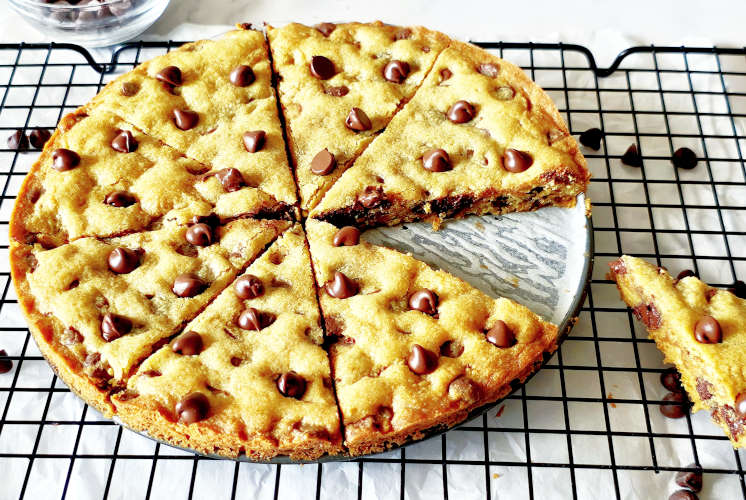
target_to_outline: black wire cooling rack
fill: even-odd
[[[742,452],[736,452],[703,412],[669,421],[658,412],[665,391],[657,380],[665,367],[656,348],[620,301],[613,283],[605,279],[606,263],[623,253],[639,255],[675,272],[688,267],[714,286],[730,286],[736,278],[746,279],[746,170],[743,154],[746,144],[746,49],[667,47],[635,47],[622,52],[609,68],[598,68],[590,50],[574,44],[480,43],[484,47],[521,65],[554,98],[574,135],[594,126],[606,132],[599,152],[584,149],[593,177],[590,190],[596,246],[594,275],[576,327],[549,363],[531,382],[489,413],[437,438],[396,451],[349,462],[306,465],[262,465],[211,460],[154,443],[114,424],[80,402],[53,374],[32,341],[18,307],[9,277],[7,255],[0,259],[0,349],[6,349],[13,370],[0,376],[0,498],[246,498],[509,498],[666,498],[673,489],[673,473],[694,462],[705,468],[703,498],[746,498]],[[120,46],[108,61],[98,62],[84,49],[68,44],[0,45],[0,143],[16,129],[53,128],[63,115],[89,100],[113,75],[180,44],[147,42]],[[1,200],[0,223],[6,227],[18,187],[36,155],[0,149]],[[669,158],[681,145],[695,150],[700,161],[693,170],[675,170]],[[644,168],[625,167],[619,159],[633,142],[643,155]],[[7,233],[4,229],[0,249],[7,254]]]

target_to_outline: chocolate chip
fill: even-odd
[[[237,357],[234,356],[233,358],[232,356],[230,361],[233,366],[236,367],[240,366],[243,362],[243,361],[241,358]]]
[[[215,176],[221,183],[225,191],[230,192],[238,190],[246,184],[240,171],[234,168],[226,168],[216,172]]]
[[[408,303],[410,310],[416,310],[432,316],[436,314],[439,303],[439,298],[437,294],[431,290],[427,289],[420,289],[412,294],[409,298]]]
[[[495,91],[495,97],[499,100],[503,100],[505,101],[513,99],[515,95],[515,91],[512,87],[508,86],[500,86]]]
[[[411,29],[409,28],[404,28],[399,30],[398,30],[395,35],[394,39],[398,41],[399,40],[409,39],[411,37],[412,33]]]
[[[336,28],[336,24],[328,22],[324,22],[318,24],[313,27],[327,38]]]
[[[681,471],[676,474],[675,479],[675,483],[679,486],[686,488],[695,492],[701,492],[703,481],[703,470],[696,464],[692,463],[687,466],[687,468],[695,470],[691,471]]]
[[[675,151],[672,157],[672,162],[675,167],[688,170],[696,167],[698,160],[696,153],[690,149],[685,147],[681,147]]]
[[[82,334],[76,329],[72,327],[68,327],[61,335],[60,340],[63,345],[70,346],[79,344],[83,342],[84,338]]]
[[[111,206],[120,208],[123,207],[127,207],[132,205],[136,202],[136,198],[131,194],[125,191],[115,191],[105,196],[104,203]]]
[[[101,330],[103,339],[108,342],[115,340],[131,331],[132,327],[132,322],[127,318],[111,313],[106,313],[103,317],[101,324]]]
[[[178,86],[182,84],[182,74],[179,68],[175,66],[169,66],[164,68],[159,72],[155,76],[156,79],[172,86]]]
[[[381,187],[367,186],[364,191],[357,198],[361,205],[366,208],[375,208],[383,202],[384,198]]]
[[[470,403],[475,402],[481,398],[481,388],[471,379],[465,375],[461,375],[451,381],[448,387],[448,394],[451,398],[464,401]]]
[[[737,279],[734,284],[728,291],[737,297],[742,299],[746,299],[746,283]]]
[[[234,290],[239,299],[246,300],[253,299],[261,296],[264,292],[264,286],[261,279],[253,275],[245,274],[236,280],[234,284]]]
[[[418,344],[414,344],[407,359],[407,363],[412,372],[419,375],[424,375],[432,372],[438,367],[438,355],[424,348]]]
[[[199,121],[199,116],[196,112],[189,110],[183,110],[177,108],[173,110],[174,123],[178,129],[186,131],[195,127]]]
[[[688,490],[678,490],[670,495],[668,500],[699,500],[699,497],[694,493]]]
[[[452,170],[452,166],[450,158],[447,152],[442,149],[430,149],[423,154],[422,163],[423,168],[431,172],[443,172]]]
[[[406,79],[410,72],[410,67],[408,63],[400,60],[392,60],[386,64],[383,70],[383,75],[386,80],[391,82],[400,84]]]
[[[493,326],[485,333],[486,340],[496,346],[502,348],[507,348],[511,347],[517,343],[515,335],[508,325],[503,320],[497,320]]]
[[[722,342],[722,331],[719,322],[711,316],[704,316],[695,324],[694,331],[695,339],[699,342],[705,344],[714,344]]]
[[[324,80],[330,79],[336,72],[334,64],[331,60],[323,56],[313,56],[310,65],[310,70],[313,76],[319,79]]]
[[[51,136],[51,133],[46,129],[41,128],[37,128],[32,131],[29,135],[29,139],[32,146],[37,149],[42,149]]]
[[[135,95],[139,92],[139,85],[134,82],[122,82],[120,89],[120,95],[127,97],[131,97]]]
[[[450,340],[443,343],[440,347],[440,352],[441,356],[452,358],[459,357],[463,353],[464,349],[463,343],[454,340]]]
[[[660,378],[661,384],[667,389],[672,392],[682,392],[683,388],[681,385],[681,377],[678,371],[674,368],[669,368],[662,373],[661,372]]]
[[[322,176],[330,174],[336,167],[337,163],[335,157],[326,148],[315,155],[311,162],[310,170],[317,175],[322,175]]]
[[[111,147],[116,151],[123,153],[129,153],[133,152],[137,149],[138,143],[131,132],[127,130],[123,130],[111,141]]]
[[[333,86],[325,88],[324,92],[328,95],[335,97],[343,97],[349,93],[349,88],[344,85],[339,86]]]
[[[653,303],[649,304],[641,304],[632,309],[633,314],[650,329],[655,329],[659,328],[662,320],[661,315]]]
[[[264,146],[266,141],[266,132],[262,130],[255,131],[251,131],[243,133],[243,140],[244,146],[247,152],[254,153],[261,150]]]
[[[305,393],[307,384],[305,379],[294,371],[290,371],[281,375],[277,380],[276,384],[279,391],[283,396],[292,398],[301,399]]]
[[[193,273],[185,273],[177,276],[173,283],[172,289],[173,293],[179,297],[186,298],[193,297],[201,293],[207,287],[204,281]]]
[[[325,284],[326,292],[332,297],[340,299],[345,299],[354,296],[359,292],[359,288],[358,284],[339,271],[335,271],[333,279]]]
[[[638,151],[637,144],[631,144],[621,158],[621,162],[626,165],[636,167],[642,167],[643,163],[642,158]]]
[[[7,357],[8,355],[4,349],[0,349],[0,374],[9,373],[12,368],[13,364],[11,360],[7,359],[2,359]]]
[[[686,269],[688,270],[683,270],[677,275],[676,280],[678,281],[684,278],[689,277],[693,277],[697,275],[691,270]]]
[[[661,404],[659,408],[661,413],[665,416],[672,419],[682,418],[687,414],[688,408],[688,399],[685,393],[679,392],[670,392],[662,399],[667,403]]]
[[[499,69],[497,65],[493,63],[484,63],[479,65],[477,69],[479,73],[485,76],[493,78],[498,77]]]
[[[23,131],[19,129],[12,133],[7,139],[8,148],[12,150],[23,151],[28,150],[29,146],[28,138]]]
[[[139,265],[139,256],[137,252],[123,247],[112,249],[108,257],[108,265],[110,270],[118,274],[126,274],[136,269]]]
[[[741,393],[736,397],[735,404],[735,410],[742,418],[746,418],[746,393]]]
[[[369,118],[365,112],[361,109],[354,106],[349,113],[345,121],[345,126],[349,129],[355,131],[366,131],[372,129],[372,124]]]
[[[354,246],[358,244],[360,240],[360,231],[356,227],[352,226],[345,226],[336,232],[333,238],[333,246],[337,247],[344,246]]]
[[[201,223],[193,225],[187,229],[185,236],[186,240],[193,245],[203,247],[211,245],[213,242],[213,238],[212,229],[207,224]]]
[[[503,159],[504,169],[512,173],[519,173],[528,169],[533,163],[533,159],[531,155],[525,152],[510,148],[505,151]]]
[[[440,70],[441,82],[445,81],[451,78],[453,74],[448,68],[444,68]]]
[[[207,215],[196,215],[191,218],[190,222],[193,224],[197,224],[201,223],[206,224],[212,228],[214,228],[220,225],[220,218],[214,213],[210,213]]]
[[[240,87],[245,87],[251,84],[255,81],[255,75],[251,67],[244,65],[239,65],[231,71],[229,78],[231,83],[235,86]]]
[[[177,337],[172,346],[172,350],[176,353],[182,355],[196,355],[202,352],[203,348],[203,341],[201,335],[194,331],[189,331]]]
[[[175,410],[180,422],[187,424],[191,424],[205,419],[209,413],[210,405],[208,398],[204,394],[197,392],[193,392],[183,397],[175,406]]]
[[[451,122],[459,124],[465,123],[470,121],[476,116],[476,111],[473,105],[464,100],[459,100],[450,107],[446,115]]]
[[[251,330],[258,331],[270,325],[275,321],[276,317],[274,314],[260,311],[254,308],[246,308],[240,315],[237,321],[237,325],[244,330]]]
[[[75,152],[68,149],[60,148],[52,151],[53,167],[54,169],[61,172],[70,170],[76,167],[80,164],[80,156]]]
[[[604,135],[602,131],[598,128],[591,128],[580,134],[579,141],[582,145],[594,150],[597,151],[601,148],[601,141]]]

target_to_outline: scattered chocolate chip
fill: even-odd
[[[737,297],[742,299],[746,299],[746,285],[743,281],[737,280],[732,287],[727,290]]]
[[[233,356],[235,357],[231,357],[230,363],[231,361],[232,366],[236,367],[240,366],[243,362],[243,361],[241,358],[237,357]]]
[[[313,27],[327,38],[336,28],[336,24],[328,22],[324,22],[318,24]]]
[[[669,368],[660,374],[660,378],[661,384],[667,389],[672,392],[682,392],[681,379],[680,373],[674,368]]]
[[[511,347],[517,343],[515,335],[508,325],[503,320],[497,320],[493,326],[485,333],[486,340],[496,346],[502,348],[507,348]]]
[[[423,375],[431,373],[437,368],[438,362],[438,355],[424,348],[418,344],[414,344],[407,359],[407,363],[412,372],[419,375]]]
[[[585,146],[596,151],[600,150],[601,145],[601,141],[604,136],[603,132],[598,128],[590,128],[581,134],[579,138],[579,142],[584,146]]]
[[[665,416],[672,419],[682,418],[687,414],[688,408],[688,399],[685,393],[681,392],[669,392],[662,400],[668,403],[661,404],[659,408],[661,413]]]
[[[313,174],[325,176],[331,173],[335,169],[337,164],[334,155],[327,150],[329,149],[324,149],[315,155],[311,162],[310,168]]]
[[[241,329],[248,330],[258,331],[272,324],[276,318],[274,314],[260,311],[252,307],[244,310],[239,316],[237,320],[237,324]]]
[[[239,65],[231,71],[229,78],[231,83],[235,86],[240,87],[245,87],[251,84],[255,81],[255,75],[251,67],[244,65]]]
[[[366,131],[372,129],[372,124],[369,118],[365,112],[361,109],[354,106],[349,113],[345,121],[345,126],[349,129],[355,131]]]
[[[262,130],[255,131],[251,131],[243,133],[243,140],[244,146],[247,152],[254,153],[261,150],[264,146],[266,141],[266,132]]]
[[[722,331],[719,322],[711,316],[704,316],[695,324],[694,331],[695,339],[699,342],[705,344],[714,344],[722,342]]]
[[[183,397],[175,406],[175,410],[180,422],[187,424],[191,424],[205,419],[209,413],[210,405],[208,398],[204,394],[197,392],[193,392]]]
[[[8,355],[4,349],[0,349],[0,374],[4,374],[9,372],[12,368],[13,364],[11,360],[5,359]]]
[[[650,329],[656,329],[660,327],[662,318],[655,305],[651,303],[652,304],[641,304],[632,309],[634,315]]]
[[[735,410],[742,418],[746,418],[746,393],[741,393],[736,397],[735,404]]]
[[[70,346],[79,344],[83,342],[84,338],[80,332],[76,329],[72,327],[68,327],[61,335],[60,340],[63,345]]]
[[[106,313],[103,317],[101,324],[101,330],[103,339],[108,342],[115,340],[131,331],[132,327],[132,322],[127,318],[111,313]]]
[[[310,65],[310,70],[313,76],[319,79],[324,80],[330,79],[336,72],[334,64],[331,60],[323,56],[313,56]]]
[[[194,274],[190,273],[185,273],[177,276],[173,283],[172,289],[173,293],[179,297],[184,298],[194,297],[202,292],[206,287],[205,282],[200,278]]]
[[[546,135],[547,137],[547,141],[550,146],[563,139],[567,136],[567,132],[557,128],[553,128],[548,131]]]
[[[621,162],[626,165],[636,167],[643,167],[643,161],[641,156],[638,151],[637,144],[631,144],[621,158]]]
[[[668,500],[699,500],[699,497],[694,493],[688,490],[678,490],[670,495]]]
[[[240,171],[234,168],[226,168],[216,172],[215,176],[221,183],[225,191],[232,192],[237,190],[246,185],[243,177]]]
[[[422,289],[413,293],[409,298],[408,303],[410,310],[416,310],[432,316],[437,314],[437,310],[439,303],[439,298],[436,293],[428,289]]]
[[[245,274],[236,280],[234,284],[234,290],[238,298],[245,300],[253,299],[261,296],[264,292],[264,286],[262,280],[256,276],[248,274]]]
[[[179,68],[175,66],[169,66],[164,68],[159,72],[155,76],[156,79],[169,85],[174,86],[178,86],[182,84],[182,74]]]
[[[134,82],[122,82],[120,89],[120,95],[127,97],[131,97],[135,95],[139,92],[139,85]]]
[[[111,146],[115,151],[123,153],[130,153],[135,151],[138,147],[138,143],[131,132],[127,130],[123,130],[111,141]]]
[[[695,469],[692,471],[681,471],[676,474],[675,481],[677,485],[695,492],[700,492],[703,484],[703,470],[696,464],[692,463],[686,467],[690,469]]]
[[[684,278],[689,277],[693,277],[697,275],[691,270],[687,269],[688,270],[683,270],[677,275],[676,280],[678,281]]]
[[[354,246],[358,244],[360,240],[360,231],[356,227],[352,226],[345,226],[338,230],[335,234],[333,238],[333,246],[337,247],[344,246]]]
[[[178,129],[186,131],[195,127],[199,121],[199,116],[196,112],[189,110],[183,110],[177,108],[173,110],[174,123]]]
[[[471,379],[465,375],[461,375],[451,381],[448,387],[448,394],[451,398],[468,402],[475,402],[481,398],[481,388]]]
[[[156,370],[147,370],[142,373],[143,376],[152,377],[150,378],[159,377],[163,374],[160,371]]]
[[[444,68],[440,70],[441,82],[445,81],[451,78],[453,74],[448,68]]]
[[[212,228],[217,228],[220,224],[220,218],[216,214],[212,212],[206,215],[196,215],[191,218],[191,224],[197,224],[201,223],[206,224]]]
[[[431,172],[443,172],[452,170],[452,164],[448,153],[442,149],[430,149],[423,154],[422,163],[423,168]]]
[[[9,136],[7,140],[8,148],[12,150],[21,151],[28,150],[29,146],[28,138],[23,131],[19,129],[14,132]]]
[[[294,371],[290,371],[281,375],[277,380],[276,384],[279,391],[283,396],[292,398],[301,399],[305,393],[307,384],[305,379]]]
[[[190,356],[192,355],[196,355],[202,352],[203,348],[203,341],[201,335],[194,331],[189,331],[177,337],[172,346],[172,350],[177,354]]]
[[[440,347],[440,355],[445,357],[454,358],[459,357],[463,353],[464,349],[463,343],[454,340],[450,340],[443,343]]]
[[[131,194],[125,191],[114,191],[106,196],[104,203],[111,206],[120,208],[123,207],[127,207],[132,205],[136,202],[136,198]]]
[[[61,172],[70,170],[76,167],[80,164],[80,156],[75,152],[68,149],[60,148],[52,151],[53,167],[54,169]]]
[[[446,114],[447,118],[453,123],[460,124],[471,121],[476,116],[476,111],[473,105],[464,100],[459,100],[450,107]]]
[[[672,162],[675,167],[688,170],[696,167],[698,160],[696,153],[690,149],[685,147],[681,147],[675,151],[672,157]]]
[[[505,101],[513,99],[515,96],[515,91],[512,87],[508,86],[500,86],[495,91],[495,97],[499,100],[503,100]]]
[[[381,187],[370,186],[366,186],[365,191],[358,196],[358,200],[363,207],[368,208],[372,208],[376,207],[382,203],[384,198]]]
[[[112,249],[108,257],[108,265],[110,270],[118,274],[126,274],[136,269],[139,265],[139,256],[137,252],[123,247]]]
[[[94,352],[88,354],[87,355],[84,360],[83,364],[87,367],[93,366],[99,363],[101,359],[101,357],[100,353]]]
[[[349,93],[349,88],[344,85],[339,86],[332,86],[325,88],[324,92],[328,95],[335,97],[343,97]]]
[[[386,64],[383,70],[383,76],[388,81],[399,84],[405,81],[410,72],[410,67],[408,63],[400,60],[392,60]]]
[[[359,288],[358,284],[339,271],[335,271],[333,279],[325,284],[326,292],[332,297],[340,299],[345,299],[355,295],[359,292]]]
[[[479,73],[485,76],[493,78],[498,77],[499,69],[497,65],[493,63],[484,63],[479,65],[477,69]]]
[[[407,39],[411,38],[412,32],[410,28],[404,28],[397,31],[394,38],[396,41],[401,40]]]
[[[519,173],[525,171],[533,164],[533,157],[528,153],[510,148],[505,150],[503,158],[504,169],[512,173]]]
[[[188,242],[193,245],[203,247],[211,245],[213,242],[213,238],[212,229],[207,224],[199,223],[193,225],[187,229],[185,237]]]
[[[32,146],[37,149],[42,149],[51,136],[51,133],[46,129],[41,128],[37,128],[32,131],[29,135],[29,139]]]

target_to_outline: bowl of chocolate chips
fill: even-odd
[[[35,28],[52,37],[55,41],[74,43],[90,47],[97,47],[114,45],[133,38],[140,34],[157,20],[165,10],[171,0],[10,0],[10,5]]]

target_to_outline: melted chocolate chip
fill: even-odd
[[[21,151],[28,150],[29,146],[29,141],[27,135],[20,129],[13,132],[7,139],[8,148],[12,150]]]
[[[323,56],[313,56],[310,65],[311,74],[315,77],[322,80],[327,80],[334,76],[335,72],[336,72],[334,64],[331,60]]]
[[[432,372],[438,367],[438,355],[433,352],[426,349],[418,344],[414,344],[407,359],[407,364],[412,372],[419,375],[424,375]]]
[[[666,403],[660,405],[659,409],[662,414],[667,417],[673,419],[681,418],[685,416],[688,410],[688,399],[685,393],[679,392],[670,392],[663,399]]]
[[[336,24],[328,22],[324,22],[318,24],[313,27],[327,38],[336,28]]]
[[[459,342],[454,340],[450,340],[443,343],[440,347],[440,355],[445,357],[454,358],[458,357],[462,354],[464,350],[464,346]]]
[[[674,368],[670,368],[661,373],[660,377],[661,383],[665,388],[672,392],[682,392],[683,390],[681,383],[681,377],[678,371]]]
[[[349,113],[345,121],[345,126],[349,129],[357,132],[370,130],[372,127],[371,121],[367,115],[361,108],[353,107]]]
[[[333,279],[325,284],[326,292],[332,297],[340,299],[345,299],[358,294],[359,288],[358,284],[339,271],[335,271]]]
[[[125,153],[130,153],[135,151],[138,147],[138,143],[131,132],[127,130],[123,130],[112,140],[111,145],[112,149],[118,152]]]
[[[400,60],[392,60],[386,64],[383,70],[383,75],[386,80],[391,82],[400,84],[406,79],[410,72],[410,67],[408,63]]]
[[[641,155],[639,154],[638,149],[636,144],[631,144],[628,148],[624,154],[621,158],[621,162],[626,165],[636,167],[642,167],[643,163]]]
[[[247,152],[254,153],[261,150],[264,146],[266,142],[266,132],[262,130],[255,131],[251,131],[243,133],[243,140],[244,146]]]
[[[251,84],[255,81],[255,75],[251,67],[244,65],[239,65],[231,71],[229,78],[230,82],[235,86],[240,87],[245,87]]]
[[[364,191],[358,196],[358,200],[363,207],[368,208],[374,208],[380,205],[383,201],[384,198],[381,187],[367,186]]]
[[[172,350],[176,353],[182,355],[197,355],[203,351],[203,341],[201,335],[194,331],[189,331],[177,337],[172,346]]]
[[[190,110],[177,108],[173,110],[174,125],[181,130],[185,131],[194,128],[198,124],[199,120],[199,115],[195,112]]]
[[[215,176],[222,185],[225,191],[232,192],[237,190],[246,185],[242,175],[240,171],[234,168],[226,168],[216,172]]]
[[[258,331],[272,324],[276,318],[274,314],[260,311],[254,308],[246,308],[239,316],[237,320],[237,325],[242,329],[247,330]]]
[[[9,372],[12,368],[13,364],[11,360],[5,359],[8,355],[4,349],[0,349],[0,374],[4,374]]]
[[[672,157],[672,162],[676,168],[687,169],[687,170],[695,168],[698,162],[698,159],[696,153],[690,149],[685,147],[681,147],[675,151]]]
[[[164,68],[159,72],[155,76],[156,79],[169,85],[174,86],[178,86],[182,84],[182,74],[179,68],[175,66],[169,66]]]
[[[509,348],[516,344],[517,341],[515,335],[508,325],[503,320],[497,320],[493,326],[485,333],[486,340],[496,346],[502,348]]]
[[[114,191],[106,196],[104,203],[111,206],[119,208],[123,207],[127,207],[132,205],[136,202],[136,198],[131,194],[125,191]]]
[[[475,117],[476,113],[474,106],[467,101],[463,100],[459,100],[450,107],[446,114],[447,118],[452,122],[458,124],[469,122]]]
[[[139,85],[134,82],[122,82],[120,89],[120,94],[125,97],[131,97],[135,95],[139,92]]]
[[[703,476],[702,469],[696,464],[692,463],[687,466],[687,468],[695,470],[689,471],[681,471],[676,474],[675,483],[679,486],[690,489],[695,492],[701,492],[703,481]]]
[[[661,316],[654,304],[642,304],[634,308],[632,313],[650,329],[656,329],[660,327],[661,323]]]
[[[29,135],[29,139],[32,146],[37,149],[42,149],[51,136],[50,132],[46,129],[41,128],[37,128],[32,131]]]
[[[75,152],[68,149],[60,148],[52,151],[53,167],[54,169],[61,172],[70,170],[76,167],[80,164],[80,156]]]
[[[337,247],[344,246],[354,246],[358,244],[360,240],[360,231],[356,227],[352,226],[345,226],[336,232],[333,238],[333,246]]]
[[[122,247],[112,249],[108,257],[108,265],[110,270],[118,274],[126,274],[136,269],[139,265],[139,257],[138,252]]]
[[[692,270],[686,269],[688,270],[683,270],[676,276],[676,280],[678,281],[684,278],[696,276],[696,275]]]
[[[190,244],[203,247],[211,245],[213,242],[213,238],[212,229],[207,224],[199,223],[193,225],[186,230],[185,237]]]
[[[448,68],[444,68],[440,70],[441,83],[451,78],[453,74]]]
[[[250,300],[261,296],[264,292],[264,286],[261,279],[253,275],[245,274],[236,280],[234,284],[234,290],[238,298],[245,300]]]
[[[497,77],[499,72],[499,68],[496,64],[492,63],[483,63],[478,66],[477,69],[479,73],[485,76],[493,78]]]
[[[397,31],[394,38],[396,41],[401,40],[407,39],[411,38],[412,32],[410,28],[404,28]]]
[[[451,398],[464,401],[469,403],[478,401],[481,397],[481,388],[471,379],[465,375],[460,375],[460,376],[451,381],[448,387],[448,394]]]
[[[315,155],[311,163],[310,168],[312,172],[317,175],[322,175],[322,176],[330,174],[336,167],[337,163],[335,157],[326,148]]]
[[[208,398],[204,394],[197,392],[193,392],[183,397],[175,406],[175,410],[180,422],[187,424],[191,424],[205,419],[209,413],[210,405]]]
[[[176,277],[173,283],[172,290],[175,295],[182,298],[188,298],[193,297],[201,293],[206,287],[205,282],[200,278],[194,274],[190,273],[185,273]]]
[[[590,128],[581,134],[579,138],[579,142],[584,146],[597,151],[601,148],[601,141],[604,135],[602,131],[598,128]]]
[[[325,88],[324,92],[328,95],[335,97],[343,97],[349,93],[349,88],[344,85],[339,86],[333,86]]]
[[[297,399],[301,399],[305,393],[307,384],[305,379],[294,371],[290,371],[281,375],[277,380],[276,384],[279,392],[284,396]]]
[[[432,316],[436,314],[439,303],[439,298],[437,294],[431,290],[427,289],[422,289],[413,293],[409,298],[408,303],[410,310],[416,310]]]
[[[746,393],[740,393],[736,398],[734,405],[734,408],[737,414],[741,416],[741,418],[746,418]]]
[[[714,344],[722,342],[722,331],[719,322],[711,316],[704,316],[695,324],[694,331],[695,339],[699,342],[705,344]]]
[[[101,324],[101,330],[103,339],[108,342],[115,340],[130,332],[132,328],[132,323],[128,318],[110,313],[104,315]]]
[[[452,166],[450,158],[447,152],[442,149],[430,149],[423,154],[422,163],[423,168],[431,172],[442,172],[452,170]]]
[[[504,169],[512,173],[519,173],[525,171],[533,164],[533,157],[528,153],[510,148],[505,150],[503,158]]]

